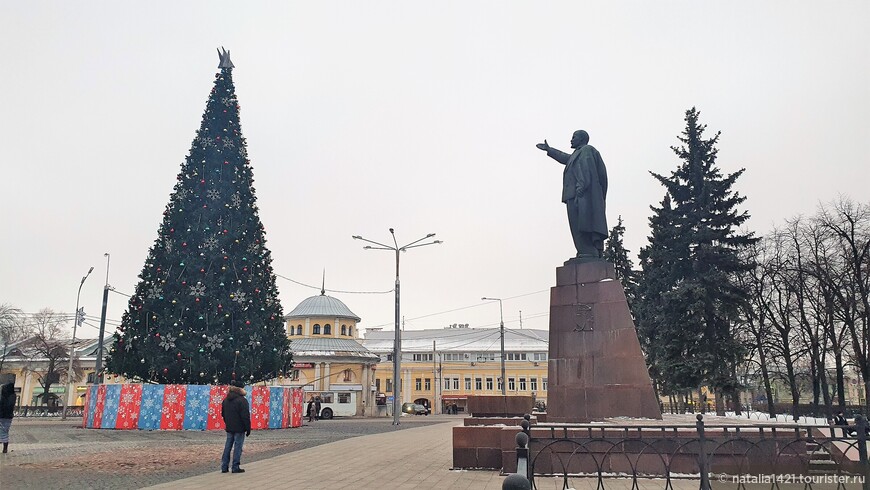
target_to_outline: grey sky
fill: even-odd
[[[646,241],[649,206],[660,201],[665,191],[647,172],[669,173],[677,163],[672,151],[687,108],[697,105],[710,133],[721,130],[719,162],[723,172],[748,169],[737,185],[758,234],[841,193],[866,202],[870,103],[870,2],[615,2],[585,6],[578,2],[3,2],[0,6],[0,46],[4,46],[0,91],[3,95],[0,134],[2,238],[0,242],[0,300],[31,312],[43,307],[72,312],[79,280],[91,265],[97,267],[81,293],[87,314],[99,316],[106,252],[111,252],[110,284],[127,294],[133,290],[179,170],[200,122],[218,61],[215,47],[231,49],[243,128],[253,166],[258,200],[277,274],[318,285],[325,267],[328,289],[383,292],[393,286],[393,255],[363,250],[352,234],[387,242],[391,226],[403,244],[434,231],[445,244],[413,250],[402,256],[402,303],[408,329],[441,327],[455,322],[487,327],[498,324],[498,305],[481,305],[480,296],[510,297],[547,290],[555,281],[554,268],[574,253],[560,196],[561,167],[533,146],[544,139],[566,151],[573,130],[586,128],[609,170],[608,219],[611,227],[622,214],[627,228],[627,245],[634,254]],[[371,327],[393,323],[393,295],[335,294]],[[543,292],[504,302],[506,325],[516,328],[519,309],[527,328],[547,328],[548,294]],[[285,313],[316,291],[278,279]],[[111,295],[109,320],[119,320],[127,299]],[[479,306],[447,314],[415,318],[471,305]]]

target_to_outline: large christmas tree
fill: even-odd
[[[200,128],[179,174],[155,242],[149,252],[137,286],[117,331],[106,363],[107,371],[133,379],[163,383],[226,383],[234,379],[253,382],[276,377],[290,367],[291,357],[269,252],[265,245],[265,232],[258,215],[251,167],[239,122],[239,108],[232,79],[232,64],[227,51],[220,51],[220,68],[208,99]]]

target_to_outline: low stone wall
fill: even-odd
[[[103,384],[90,386],[87,393],[82,420],[82,427],[95,429],[158,430],[221,430],[225,428],[221,414],[221,403],[228,393],[228,385]],[[252,430],[297,427],[302,426],[303,402],[303,391],[298,388],[259,386],[249,386],[245,389],[251,413]]]

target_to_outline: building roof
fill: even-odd
[[[320,358],[324,357],[343,358],[347,359],[351,358],[358,361],[371,360],[376,361],[380,359],[380,356],[371,352],[365,347],[355,340],[349,339],[327,338],[293,338],[290,343],[290,348],[293,353],[295,359],[314,357]]]
[[[347,318],[352,319],[358,322],[361,319],[349,309],[343,302],[336,298],[322,294],[310,297],[304,300],[289,313],[285,315],[285,319],[307,318],[314,317],[324,317]]]
[[[440,352],[496,352],[500,350],[500,328],[445,328],[439,329],[411,330],[403,331],[401,343],[403,352],[432,352],[434,340],[436,349]],[[505,329],[505,351],[548,351],[549,332],[545,330],[525,329]],[[371,352],[392,353],[395,331],[367,330],[362,342]]]

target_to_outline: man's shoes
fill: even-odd
[[[227,473],[230,471],[227,469],[221,469],[221,473]]]
[[[244,469],[238,468],[232,470],[232,473],[244,473],[245,471]]]

